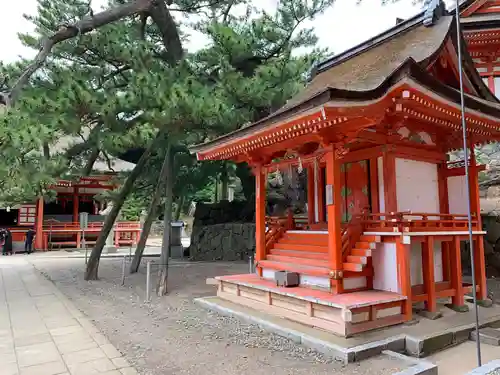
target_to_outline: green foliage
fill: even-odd
[[[169,139],[177,148],[174,195],[189,200],[205,200],[213,195],[216,177],[221,173],[221,162],[197,162],[187,151],[185,147],[236,129],[244,124],[258,120],[276,110],[303,87],[306,73],[313,61],[325,56],[326,51],[313,49],[317,41],[312,29],[300,29],[302,22],[313,17],[332,4],[333,0],[281,0],[274,15],[251,7],[251,2],[241,0],[214,3],[194,26],[184,21],[180,26],[193,27],[209,36],[211,41],[205,49],[184,55],[184,60],[174,65],[157,26],[148,21],[142,38],[139,17],[121,20],[57,45],[45,65],[32,78],[15,107],[0,115],[0,201],[31,200],[40,195],[49,196],[50,187],[59,177],[74,178],[82,174],[93,150],[98,149],[101,158],[118,155],[130,148],[144,147],[160,129],[166,130]],[[64,23],[72,23],[88,14],[88,2],[84,0],[38,0],[38,14],[27,18],[35,25],[35,34],[24,34],[19,36],[26,45],[38,49],[40,39],[54,31]],[[161,150],[156,150],[137,185],[136,193],[127,201],[123,216],[134,217],[145,207],[157,182],[163,156]],[[10,86],[29,62],[22,61],[8,66],[0,66],[0,74]],[[186,15],[199,11],[199,6],[213,1],[178,0],[174,5]],[[229,179],[234,180],[234,167],[229,167]],[[110,7],[123,2],[119,0],[110,2]],[[184,38],[177,25],[177,33]],[[293,51],[308,52],[300,55]]]

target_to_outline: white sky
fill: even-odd
[[[407,18],[420,11],[420,5],[413,5],[413,0],[401,0],[394,4],[381,6],[381,0],[363,0],[359,6],[357,0],[337,0],[335,4],[324,13],[305,26],[314,26],[320,39],[320,47],[327,47],[332,51],[337,54],[393,26],[396,21],[396,17]],[[1,38],[0,61],[9,62],[15,61],[20,56],[29,58],[33,56],[35,51],[23,47],[17,37],[17,33],[30,31],[33,27],[21,15],[26,14],[34,14],[36,10],[36,0],[17,0],[10,3],[0,14],[0,34]],[[193,49],[202,47],[206,43],[202,35],[192,35],[188,48]],[[254,0],[254,5],[272,9],[278,0]],[[104,4],[107,0],[92,0],[93,8],[97,9]]]

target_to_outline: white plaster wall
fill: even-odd
[[[376,248],[372,253],[372,259],[374,271],[373,285],[374,289],[395,292],[399,292],[397,268],[396,245],[395,243],[378,243]]]
[[[451,214],[465,214],[467,211],[466,188],[466,181],[465,176],[455,176],[451,177],[448,177],[447,181],[448,183],[448,192],[449,210]]]
[[[397,203],[398,211],[408,211],[430,213],[439,213],[439,198],[438,177],[437,164],[398,158],[396,158],[396,185]]]
[[[378,156],[377,161],[377,169],[378,179],[379,205],[379,209],[381,213],[385,212],[385,204],[384,187],[383,166],[383,158]]]
[[[411,277],[411,286],[416,285],[423,284],[422,259],[422,243],[418,242],[415,242],[410,245],[411,257],[411,263],[410,267]],[[434,271],[435,281],[439,282],[443,281],[442,249],[440,241],[434,241]]]

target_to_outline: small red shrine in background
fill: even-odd
[[[46,202],[41,198],[35,204],[21,204],[11,208],[2,210],[0,226],[9,228],[13,235],[14,249],[23,250],[23,244],[28,227],[32,227],[36,231],[35,244],[35,250],[47,250],[64,247],[75,248],[80,248],[83,244],[93,246],[103,226],[104,218],[100,213],[105,207],[105,203],[96,200],[96,196],[108,190],[112,190],[117,187],[113,182],[116,173],[103,174],[79,178],[75,181],[60,181],[52,188],[56,193],[56,201]],[[118,221],[114,230],[114,243],[116,247],[131,245],[137,243],[141,228],[139,222],[128,222]],[[82,211],[89,214],[88,228],[84,231],[80,228],[79,215]]]
[[[475,146],[500,139],[500,103],[476,69],[475,62],[463,44],[466,122],[470,153],[470,160],[449,161],[448,152],[462,148],[462,137],[457,49],[457,31],[454,15],[446,12],[443,3],[430,2],[432,7],[366,42],[315,66],[312,78],[305,89],[274,114],[240,130],[192,148],[199,160],[229,160],[248,163],[253,169],[256,179],[256,274],[218,277],[218,296],[227,300],[346,336],[411,320],[413,304],[423,303],[427,311],[435,313],[442,307],[437,299],[447,299],[456,311],[465,311],[464,294],[474,292],[480,302],[487,299],[482,225],[479,206],[478,173],[485,168],[475,162]],[[300,167],[307,175],[307,219],[294,217],[290,211],[286,217],[273,217],[266,214],[266,190],[269,175]],[[465,174],[466,162],[470,171],[470,189],[477,290],[463,281],[460,244],[468,238]],[[292,288],[276,287],[276,277],[279,270],[299,273],[300,286]],[[472,18],[488,1],[464,1],[461,10]],[[467,31],[473,29],[470,22],[465,35],[473,53],[487,49],[474,49],[474,40],[492,35],[493,31],[474,37]]]

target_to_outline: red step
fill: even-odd
[[[284,263],[303,265],[309,266],[320,267],[328,267],[328,262],[325,260],[310,259],[304,258],[287,257],[287,256],[274,255],[270,254],[272,255],[267,255],[267,260],[269,260]]]
[[[356,242],[355,247],[355,248],[364,249],[374,249],[376,248],[376,244],[373,242],[368,242],[360,241],[362,242]]]
[[[344,271],[361,272],[363,269],[363,265],[359,264],[351,263],[346,263],[343,263],[343,267]]]
[[[366,249],[361,249],[355,248],[350,251],[350,255],[356,256],[371,257],[372,255],[372,250]]]
[[[361,235],[360,238],[360,242],[372,242],[376,243],[381,242],[381,240],[380,236],[370,235]]]
[[[315,259],[322,260],[328,260],[328,254],[324,253],[319,253],[300,251],[287,250],[275,249],[271,249],[269,254],[275,255],[292,257],[301,258]]]
[[[302,274],[313,276],[329,276],[330,272],[329,268],[320,267],[308,266],[296,264],[285,263],[268,260],[263,260],[259,262],[258,266],[263,268],[276,270],[279,271],[283,271],[296,272]]]
[[[328,241],[328,234],[310,234],[294,233],[286,232],[281,239],[287,242],[292,242],[312,244],[327,245]]]
[[[301,251],[310,252],[324,253],[328,253],[328,247],[326,246],[317,246],[306,244],[284,243],[280,241],[272,246],[274,249],[287,250]]]
[[[368,263],[368,261],[367,257],[362,256],[348,255],[346,260],[347,260],[348,263],[352,263],[364,265]]]

